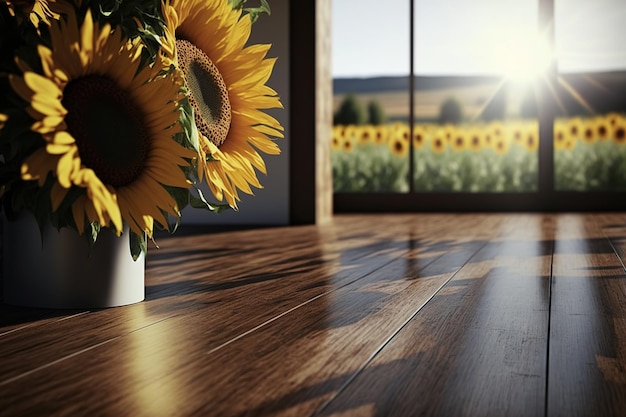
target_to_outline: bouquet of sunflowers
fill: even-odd
[[[102,227],[128,235],[134,260],[145,250],[155,228],[174,231],[181,221],[181,210],[188,206],[216,211],[237,207],[239,192],[252,193],[251,187],[262,188],[255,171],[265,173],[265,165],[260,153],[279,154],[275,139],[283,137],[280,123],[262,110],[283,107],[276,92],[266,85],[276,59],[266,57],[270,44],[247,45],[253,23],[261,13],[270,13],[265,0],[257,7],[245,7],[244,0],[42,0],[0,1],[0,192],[6,217],[11,220],[24,211],[32,211],[42,231],[45,225],[73,228],[93,245]],[[200,188],[205,181],[216,203],[208,202]]]

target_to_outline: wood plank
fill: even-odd
[[[338,395],[318,411],[318,415],[461,416],[543,416],[545,401],[550,263],[552,232],[551,215],[520,215],[506,219],[511,228],[504,235],[485,246],[454,277],[389,343]]]
[[[626,216],[623,212],[579,215],[473,214],[337,215],[328,227],[294,227],[218,232],[188,231],[156,241],[162,249],[150,251],[147,281],[148,299],[134,306],[87,312],[43,311],[0,305],[0,416],[31,415],[34,410],[45,415],[113,414],[118,415],[297,415],[397,415],[543,415],[541,403],[551,415],[626,416],[626,316],[624,257],[626,253]],[[545,302],[551,290],[554,316],[550,326],[549,364]],[[547,286],[552,242],[556,248],[553,287]],[[459,268],[481,244],[485,245],[465,267]],[[446,278],[453,278],[428,301]]]
[[[626,265],[626,215],[619,213],[605,213],[593,215],[593,218],[596,222],[601,230],[603,235],[606,236],[612,246],[614,251],[621,261],[622,265]]]
[[[224,234],[190,236],[162,240],[162,249],[149,258],[147,269],[147,303],[97,311],[68,320],[69,312],[59,320],[44,320],[21,326],[17,333],[12,326],[7,326],[0,347],[0,384],[8,383],[21,375],[30,373],[41,367],[166,319],[191,313],[204,306],[215,314],[214,326],[221,330],[215,333],[213,344],[218,346],[326,291],[347,284],[392,261],[397,254],[392,253],[388,237],[393,228],[383,230],[380,235],[375,232],[361,237],[339,238],[326,242],[326,253],[317,245],[311,245],[315,227],[295,229],[281,238],[290,250],[286,252],[274,239],[266,239],[267,235],[275,238],[285,230],[246,231]],[[258,314],[249,317],[249,308],[259,308]],[[252,306],[239,302],[238,299],[255,302]],[[356,265],[363,256],[368,256],[367,262]],[[329,272],[333,274],[333,282],[327,282]],[[406,252],[409,248],[400,248],[400,253]],[[223,244],[231,237],[233,242]],[[274,283],[281,280],[281,287]],[[241,314],[232,314],[233,309]]]
[[[340,250],[337,268],[320,266],[311,273],[287,275],[278,280],[256,282],[257,291],[244,286],[220,288],[219,301],[191,312],[133,331],[110,342],[48,366],[2,387],[5,399],[0,401],[0,407],[20,416],[42,407],[55,412],[71,414],[74,409],[64,401],[80,390],[82,412],[88,413],[105,410],[111,414],[149,415],[160,412],[166,415],[226,415],[274,413],[307,415],[334,394],[370,356],[468,259],[498,231],[503,219],[484,215],[457,220],[452,216],[426,217],[433,222],[408,223],[401,217],[377,225],[382,241],[364,237],[369,244],[347,248],[350,258],[343,258]],[[341,231],[351,241],[369,230],[346,228]],[[296,308],[287,311],[285,299],[294,300],[303,292],[309,292]],[[212,292],[205,291],[184,296],[195,296],[195,303],[211,300]],[[177,268],[196,270],[198,266],[183,262]],[[25,401],[25,398],[38,398],[39,402]],[[358,280],[352,273],[360,269]],[[199,279],[197,271],[190,279]]]
[[[563,215],[558,218],[552,290],[552,311],[550,333],[550,348],[548,416],[590,416],[597,417],[626,415],[626,374],[625,370],[626,340],[626,278],[622,264],[606,235],[607,230],[606,223],[595,224],[592,216],[585,217],[578,215]]]

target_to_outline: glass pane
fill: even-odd
[[[382,7],[379,0],[342,0],[333,2],[332,29],[332,60],[334,99],[334,123],[331,156],[333,172],[333,184],[335,192],[408,192],[408,147],[409,83],[410,30],[409,11],[410,3],[406,0],[390,0]]]
[[[414,181],[416,191],[487,192],[537,191],[539,134],[535,93],[549,64],[548,48],[541,41],[537,28],[538,3],[525,0],[485,0],[466,2],[451,0],[415,0],[415,112],[414,145],[415,170]]]
[[[626,16],[626,3],[621,0],[601,0],[590,2],[579,0],[555,0],[555,47],[557,58],[557,82],[554,89],[557,117],[554,122],[554,160],[555,186],[556,190],[593,191],[626,191],[626,100],[626,50],[622,44],[626,36],[626,27],[623,23]]]
[[[626,3],[622,0],[554,0],[554,29],[555,37],[554,42],[558,73],[583,73],[612,71],[616,70],[621,71],[626,70],[626,49],[623,44],[626,37]]]

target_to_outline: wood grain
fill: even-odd
[[[481,249],[425,307],[419,314],[411,320],[347,387],[322,410],[321,415],[338,415],[367,407],[369,415],[393,416],[543,416],[545,399],[551,233],[549,221],[540,216],[508,218],[507,227],[500,236]]]
[[[626,415],[626,375],[624,371],[625,339],[626,285],[623,265],[606,236],[605,227],[598,227],[592,216],[586,221],[575,215],[563,215],[558,217],[556,224],[557,237],[554,256],[552,294],[552,308],[550,334],[550,348],[548,416],[587,416],[594,417]]]
[[[0,305],[0,416],[196,416],[417,415],[432,416],[619,416],[626,411],[626,293],[623,261],[626,250],[626,215],[618,213],[590,214],[431,214],[335,215],[329,224],[240,230],[181,230],[178,235],[158,237],[159,249],[148,250],[146,301],[132,306],[90,311],[36,310]]]

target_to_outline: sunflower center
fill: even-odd
[[[126,91],[122,89],[112,79],[99,75],[90,75],[70,81],[65,88],[62,103],[68,112],[65,117],[68,132],[75,138],[80,158],[83,165],[93,170],[103,183],[117,187],[129,184],[137,178],[144,168],[149,149],[149,140],[147,131],[144,127],[142,114]]]
[[[220,146],[225,142],[230,128],[231,120],[231,107],[228,95],[228,90],[220,72],[204,52],[185,39],[176,40],[179,64],[185,77],[186,84],[190,92],[189,100],[195,111],[195,121],[199,131],[215,145]]]

